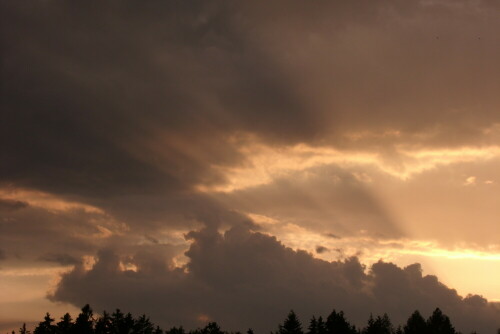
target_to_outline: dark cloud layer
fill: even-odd
[[[498,121],[498,79],[496,61],[499,55],[496,14],[498,10],[491,2],[445,1],[435,3],[387,1],[379,2],[305,4],[297,2],[272,4],[219,2],[155,2],[140,6],[131,2],[112,2],[105,4],[66,4],[56,1],[40,3],[2,3],[2,78],[1,181],[65,194],[95,198],[127,193],[163,193],[201,183],[222,182],[224,177],[211,170],[210,165],[239,163],[241,158],[227,141],[228,136],[244,131],[254,133],[276,143],[334,140],[335,145],[347,145],[338,135],[347,131],[398,129],[409,135],[441,129],[438,139],[432,134],[421,140],[420,145],[452,140],[458,143],[478,137],[483,127]]]
[[[280,319],[293,307],[305,320],[313,314],[327,314],[332,308],[343,309],[349,318],[362,326],[371,312],[387,311],[396,323],[401,323],[416,309],[427,315],[437,306],[441,307],[450,317],[460,330],[485,332],[492,332],[498,328],[500,310],[480,296],[459,297],[456,291],[445,286],[434,276],[423,276],[421,266],[415,263],[403,269],[391,263],[377,262],[368,273],[355,257],[339,262],[328,262],[314,258],[311,254],[286,248],[273,237],[236,227],[223,234],[206,230],[190,233],[188,237],[194,242],[186,253],[190,261],[185,268],[168,269],[169,257],[159,246],[151,246],[151,252],[135,255],[131,261],[137,265],[137,272],[120,270],[120,255],[110,249],[100,252],[97,263],[91,271],[85,271],[80,265],[64,276],[51,299],[78,304],[91,303],[99,310],[117,307],[138,312],[146,312],[164,326],[183,325],[190,327],[202,325],[206,318],[218,320],[225,328],[236,329],[252,327],[262,332],[274,329]]]

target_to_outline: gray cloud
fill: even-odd
[[[315,249],[316,253],[320,254],[330,251],[328,248],[320,245],[317,245]]]
[[[238,164],[242,158],[227,141],[228,136],[243,131],[255,133],[272,143],[285,143],[329,141],[338,146],[354,145],[338,136],[346,132],[395,128],[403,131],[403,140],[417,140],[413,134],[440,132],[422,138],[420,144],[458,144],[480,139],[483,127],[499,121],[497,116],[499,76],[494,74],[499,51],[494,14],[498,9],[488,2],[399,3],[395,1],[365,2],[361,5],[332,3],[323,5],[278,3],[274,6],[255,4],[238,4],[222,1],[215,4],[200,3],[190,4],[156,2],[139,7],[131,3],[102,4],[100,10],[79,4],[42,3],[38,4],[5,4],[2,16],[3,76],[2,107],[6,112],[2,127],[2,155],[1,180],[58,193],[94,198],[106,198],[124,193],[160,194],[200,183],[223,182],[223,176],[210,169],[210,164]],[[383,146],[389,143],[382,139],[362,144]]]
[[[310,253],[288,249],[273,237],[239,227],[235,227],[223,234],[208,230],[189,233],[188,238],[194,241],[186,253],[190,261],[185,268],[168,269],[169,255],[156,245],[150,246],[153,251],[133,259],[138,265],[138,272],[119,271],[120,254],[108,249],[100,252],[98,261],[92,270],[86,272],[80,265],[64,276],[51,299],[80,305],[89,302],[99,310],[118,306],[124,309],[152,314],[153,320],[166,326],[183,324],[191,328],[202,324],[197,318],[202,315],[218,321],[228,329],[256,328],[260,332],[273,329],[291,307],[305,318],[313,314],[325,314],[333,308],[343,309],[349,318],[359,325],[364,325],[370,313],[388,311],[395,323],[402,323],[417,308],[424,314],[429,314],[437,306],[441,307],[450,317],[460,330],[490,332],[499,327],[498,318],[500,310],[480,296],[461,297],[453,290],[445,286],[434,276],[423,276],[420,265],[416,264],[403,268],[390,263],[378,262],[367,273],[356,258],[335,262],[328,262],[314,258]],[[144,261],[155,265],[143,265]]]
[[[50,253],[44,255],[40,257],[39,258],[40,261],[52,262],[57,263],[63,265],[75,265],[80,263],[80,259],[70,255],[62,253]]]
[[[4,199],[0,198],[0,212],[5,211],[7,212],[22,209],[27,207],[28,205],[27,203],[20,201]]]

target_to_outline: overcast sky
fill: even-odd
[[[364,325],[370,314],[388,313],[396,324],[403,322],[417,308],[426,316],[439,306],[461,331],[494,332],[500,325],[500,217],[500,5],[496,0],[402,1],[228,1],[71,2],[49,1],[1,1],[0,238],[0,330],[15,329],[23,322],[40,321],[47,310],[57,318],[88,303],[98,312],[116,309],[149,314],[157,325],[194,328],[216,319],[224,329],[241,330],[251,327],[262,333],[273,330],[292,307],[305,323],[311,315],[328,315],[334,307],[358,325]]]

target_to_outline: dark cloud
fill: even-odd
[[[371,312],[387,311],[395,323],[401,323],[416,309],[427,315],[437,306],[441,307],[450,317],[460,330],[490,332],[497,329],[500,310],[479,296],[460,297],[456,291],[445,286],[434,276],[423,276],[421,267],[417,264],[402,268],[390,263],[378,262],[367,272],[356,258],[335,262],[328,262],[314,258],[311,254],[286,248],[273,237],[236,227],[222,234],[209,230],[189,233],[188,238],[193,242],[186,254],[190,261],[185,268],[168,269],[169,255],[155,245],[149,247],[153,251],[131,260],[139,266],[137,272],[120,270],[120,255],[112,250],[102,251],[94,268],[88,271],[77,265],[70,273],[64,274],[52,299],[80,305],[89,302],[99,310],[118,306],[127,310],[150,313],[155,321],[167,326],[183,324],[189,328],[203,324],[197,319],[202,315],[218,321],[226,328],[239,329],[251,327],[261,331],[272,330],[291,307],[305,318],[313,314],[327,314],[332,308],[343,309],[348,317],[360,325],[364,325]],[[155,265],[143,265],[144,261]]]
[[[401,3],[396,1],[356,4],[292,4],[279,2],[274,5],[242,4],[221,1],[213,4],[198,2],[193,4],[154,2],[144,7],[122,1],[94,6],[51,2],[28,4],[9,3],[2,5],[2,80],[2,108],[5,112],[1,128],[2,160],[0,175],[2,181],[69,195],[106,198],[124,193],[157,194],[225,180],[209,166],[241,163],[241,157],[227,138],[242,131],[254,133],[271,143],[324,142],[333,136],[335,145],[353,145],[339,139],[344,132],[395,128],[403,131],[403,137],[429,132],[438,134],[421,137],[429,141],[462,143],[480,135],[483,127],[497,121],[499,76],[494,74],[499,51],[494,14],[498,9],[485,2]],[[389,143],[380,138],[379,146]]]
[[[25,205],[22,210],[0,212],[0,243],[9,253],[19,257],[22,261],[37,260],[42,254],[53,254],[49,255],[42,255],[44,257],[54,258],[55,254],[63,254],[68,257],[78,258],[87,253],[92,253],[96,246],[101,244],[102,239],[100,236],[109,229],[115,232],[120,229],[103,214],[86,212],[81,209],[77,209],[66,211],[53,211]]]
[[[79,264],[81,260],[80,259],[70,255],[61,253],[57,254],[58,253],[49,253],[51,254],[46,254],[40,257],[39,258],[40,261],[52,262],[57,263],[63,265],[74,265]]]
[[[5,199],[1,199],[0,197],[0,212],[5,211],[13,211],[21,209],[28,207],[28,204],[24,202],[20,201]]]
[[[319,245],[315,248],[316,253],[321,254],[329,251],[330,250],[326,247]]]

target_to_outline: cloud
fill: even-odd
[[[499,51],[493,32],[499,23],[486,19],[499,9],[487,2],[400,3],[395,1],[365,2],[362,7],[352,4],[289,4],[281,1],[272,6],[257,4],[239,4],[222,1],[215,4],[198,3],[190,5],[156,2],[144,7],[131,4],[102,4],[99,10],[77,4],[38,3],[25,6],[13,3],[3,6],[2,22],[6,33],[1,36],[5,57],[2,75],[7,84],[2,91],[2,108],[7,111],[1,128],[2,140],[0,181],[54,193],[76,196],[101,204],[124,193],[158,196],[199,185],[224,184],[224,176],[211,166],[236,166],[246,162],[238,151],[238,143],[228,139],[242,133],[250,133],[273,145],[323,142],[330,146],[387,150],[395,144],[404,143],[420,146],[453,146],[467,144],[485,144],[491,136],[483,131],[498,123],[497,76],[491,74]]]
[[[328,248],[320,245],[318,245],[315,249],[316,253],[320,254],[330,251]]]
[[[28,204],[24,202],[0,198],[0,212],[3,211],[13,211],[25,208],[29,205]]]
[[[259,331],[273,330],[291,307],[305,320],[313,314],[327,314],[332,308],[343,309],[348,317],[359,325],[364,325],[370,313],[388,312],[395,323],[403,323],[415,308],[428,315],[437,305],[445,311],[460,330],[489,332],[497,329],[500,310],[480,296],[461,297],[453,290],[445,286],[434,276],[424,276],[419,263],[402,268],[390,263],[380,261],[372,266],[368,272],[356,257],[340,261],[328,262],[314,258],[312,254],[287,248],[274,237],[240,227],[235,227],[222,234],[207,229],[189,233],[188,238],[193,242],[186,254],[189,260],[185,267],[168,268],[169,255],[155,245],[151,245],[152,252],[143,255],[142,260],[133,260],[138,265],[136,271],[120,270],[120,254],[109,249],[100,252],[96,264],[88,272],[78,265],[70,272],[63,275],[57,289],[51,297],[54,301],[64,301],[78,305],[90,302],[97,310],[108,309],[118,306],[126,310],[149,313],[155,321],[167,327],[182,324],[191,328],[202,324],[197,320],[202,314],[208,319],[219,321],[223,327],[230,329],[254,328]],[[142,261],[154,261],[154,268],[141,265]]]

